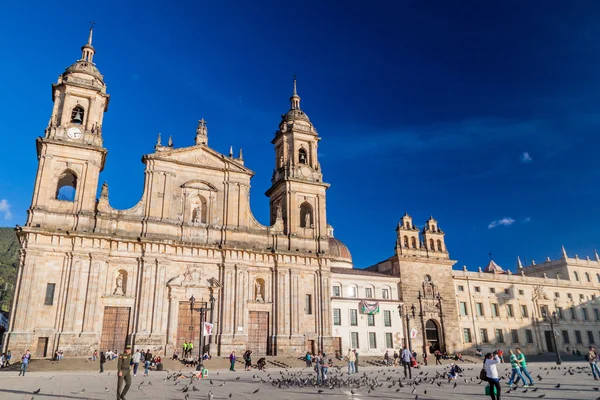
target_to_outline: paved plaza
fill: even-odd
[[[376,387],[351,388],[343,384],[341,388],[317,387],[276,387],[269,380],[293,376],[304,378],[314,374],[308,369],[296,368],[287,370],[272,368],[265,372],[256,371],[246,372],[241,369],[237,372],[219,371],[210,371],[209,379],[190,383],[190,378],[166,379],[177,371],[151,372],[150,377],[134,376],[131,389],[127,396],[127,400],[146,399],[187,399],[208,399],[209,390],[214,394],[214,399],[348,399],[449,399],[490,398],[484,395],[484,385],[477,379],[480,369],[479,365],[465,364],[464,376],[452,382],[439,378],[432,382],[437,373],[448,370],[447,366],[429,366],[415,371],[414,377],[419,384],[414,386],[402,378],[403,387],[399,387],[398,379],[403,376],[401,368],[387,368],[365,367],[353,378],[380,382]],[[115,399],[117,378],[114,371],[108,371],[103,374],[95,372],[31,372],[25,377],[18,377],[18,371],[0,372],[0,398],[4,400],[15,399]],[[594,389],[600,387],[600,381],[593,380],[586,362],[569,362],[556,369],[553,363],[530,363],[530,370],[536,385],[527,389],[521,388],[507,393],[508,387],[503,379],[503,399],[599,399],[600,392]],[[330,379],[340,378],[347,380],[343,370],[330,372]],[[498,368],[501,373],[508,373],[510,368],[508,363]],[[39,388],[39,394],[32,393]],[[182,392],[187,385],[188,391]]]

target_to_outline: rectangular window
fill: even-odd
[[[526,342],[529,344],[533,343],[533,335],[532,330],[528,329],[525,330],[526,338]]]
[[[481,290],[479,286],[475,286],[474,289],[476,293],[479,293]]]
[[[519,343],[518,329],[512,329],[511,332],[511,337],[512,343]]]
[[[351,297],[355,297],[357,296],[357,292],[356,287],[351,285],[351,286],[348,287],[348,296]]]
[[[472,341],[471,332],[469,328],[463,328],[463,337],[464,343],[472,343]]]
[[[598,309],[593,309],[594,313],[595,320],[600,320],[600,313]]]
[[[521,309],[521,313],[523,318],[528,318],[528,309],[526,305],[521,305],[520,307]]]
[[[587,308],[583,308],[582,311],[583,314],[583,318],[585,321],[589,320],[588,310]]]
[[[507,288],[504,289],[504,294],[507,295],[509,295],[510,294],[510,290]]]
[[[522,295],[520,296],[524,295],[524,290],[519,290],[519,295]]]
[[[589,344],[593,344],[595,343],[594,339],[594,335],[592,331],[587,331],[588,341]]]
[[[490,288],[490,293],[495,294],[496,293],[495,288]]]
[[[387,333],[385,334],[386,342],[386,348],[390,349],[394,348],[393,343],[393,337],[392,333]]]
[[[576,320],[577,318],[576,310],[573,308],[570,309],[571,317],[572,320]]]
[[[358,332],[351,332],[351,344],[352,348],[356,349],[360,347],[359,344],[359,336]]]
[[[572,294],[571,293],[567,293],[567,295],[568,299],[572,300]]]
[[[542,317],[546,316],[550,316],[548,307],[547,305],[544,305],[540,306],[540,314]]]
[[[387,289],[382,289],[382,298],[385,299],[389,299],[389,290]]]
[[[462,285],[458,285],[458,291],[463,292],[464,290],[464,286]]]
[[[358,325],[357,320],[357,310],[355,309],[351,309],[350,312],[350,325],[352,326],[356,326]]]
[[[567,330],[562,330],[563,343],[566,344],[570,344],[569,333]]]
[[[492,312],[492,316],[495,317],[499,317],[499,305],[496,303],[492,303],[491,306]]]
[[[482,316],[484,315],[483,304],[481,303],[476,303],[476,308],[477,316]]]
[[[555,294],[555,298],[559,298],[560,297],[560,293],[559,292],[555,292],[554,296]]]
[[[582,338],[581,331],[577,330],[575,331],[575,335],[576,343],[578,344],[582,344]]]
[[[377,347],[376,337],[376,333],[372,332],[369,332],[369,343],[370,349],[376,349]]]
[[[340,287],[341,286],[333,286],[333,296],[336,297],[340,297],[341,292]]]
[[[311,294],[307,294],[306,297],[306,314],[311,315],[312,313],[312,296]]]
[[[384,326],[389,327],[393,326],[392,325],[391,320],[391,311],[387,310],[384,310]]]
[[[504,343],[504,340],[503,333],[502,329],[495,329],[496,339],[497,343]]]
[[[365,297],[368,298],[372,298],[373,296],[372,289],[370,288],[365,288]]]
[[[334,308],[333,311],[333,321],[334,325],[341,325],[341,309],[338,309]]]
[[[55,283],[48,283],[47,285],[45,299],[45,305],[53,305],[55,288]]]
[[[507,306],[507,316],[510,317],[514,317],[514,312],[513,305],[509,304]]]
[[[460,307],[460,315],[463,316],[467,316],[468,314],[467,310],[467,306],[466,302],[462,302],[462,301],[459,303]]]
[[[584,300],[584,295],[582,294],[579,295],[580,300]]]
[[[368,316],[367,314],[368,322],[368,326],[375,326],[375,315],[371,314],[369,314]]]
[[[480,328],[480,332],[481,342],[483,343],[487,343],[489,342],[487,330],[486,328]]]

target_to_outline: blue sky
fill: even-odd
[[[143,183],[142,155],[152,152],[157,134],[172,135],[176,147],[192,145],[198,118],[208,120],[210,146],[221,152],[243,147],[246,165],[255,171],[251,192],[252,209],[259,222],[268,223],[268,200],[263,194],[270,184],[273,158],[271,140],[283,113],[289,109],[293,73],[297,75],[302,107],[321,134],[320,157],[325,180],[332,185],[328,192],[328,217],[337,237],[348,245],[359,268],[392,256],[397,221],[407,211],[421,226],[431,213],[440,223],[452,258],[474,270],[487,262],[489,251],[501,266],[514,267],[517,255],[528,261],[560,256],[560,244],[583,258],[599,246],[598,179],[600,171],[597,154],[600,143],[600,4],[590,1],[433,1],[347,2],[342,8],[337,1],[269,2],[95,2],[94,6],[47,2],[11,2],[4,5],[0,18],[2,95],[0,101],[5,145],[0,147],[0,225],[24,224],[37,168],[35,138],[42,135],[51,111],[51,85],[65,68],[79,58],[90,20],[96,20],[94,61],[104,75],[111,98],[103,129],[109,159],[100,180],[109,182],[112,206],[130,208],[140,199]]]

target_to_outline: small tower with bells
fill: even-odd
[[[110,97],[106,92],[106,86],[102,75],[94,62],[95,49],[92,44],[93,28],[92,22],[87,42],[81,48],[81,58],[66,69],[52,86],[52,95],[53,105],[50,120],[43,136],[37,139],[38,168],[31,207],[28,211],[28,226],[47,226],[69,230],[91,230],[93,225],[93,217],[96,205],[96,196],[99,174],[103,169],[107,152],[103,146],[102,133],[103,116],[107,110]]]

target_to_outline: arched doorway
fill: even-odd
[[[429,346],[436,350],[442,350],[442,344],[440,340],[438,325],[436,321],[431,319],[426,322],[425,328],[426,334],[426,339]]]

